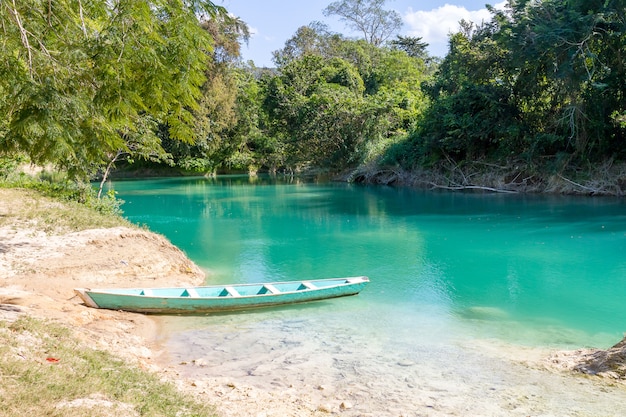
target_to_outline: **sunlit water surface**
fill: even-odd
[[[302,383],[312,384],[352,380],[375,385],[384,374],[419,379],[413,364],[443,368],[453,358],[462,358],[464,366],[453,371],[457,377],[493,380],[493,371],[483,376],[480,371],[490,364],[466,346],[485,340],[531,347],[572,348],[591,346],[606,348],[620,340],[626,328],[626,202],[616,199],[449,193],[331,183],[312,183],[266,178],[228,176],[215,179],[194,178],[121,181],[111,184],[125,202],[122,208],[130,220],[163,234],[208,273],[207,284],[276,281],[366,275],[372,280],[361,295],[295,306],[213,316],[162,318],[172,357],[181,362],[202,358],[212,364],[211,374],[267,379],[300,372]],[[406,396],[402,390],[388,395]]]

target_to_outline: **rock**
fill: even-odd
[[[340,404],[340,409],[343,410],[348,410],[353,408],[353,404],[349,402],[345,401]]]
[[[204,367],[208,366],[208,362],[204,359],[200,358],[201,359],[196,359],[192,361],[195,365],[200,367]]]
[[[13,305],[7,304],[0,304],[0,310],[12,312],[21,312],[22,310],[18,307]]]

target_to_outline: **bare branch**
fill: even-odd
[[[111,160],[107,165],[101,181],[100,184],[98,193],[97,198],[100,200],[104,185],[107,180],[111,170],[115,163],[119,158],[121,156],[128,153],[122,150],[118,150],[114,157]]]
[[[20,16],[18,12],[15,0],[12,0],[13,8],[12,10],[9,6],[9,11],[12,13],[20,31],[21,40],[27,50],[28,54],[28,62],[29,70],[32,76],[33,71],[32,64],[32,52],[30,44],[28,38],[28,33],[22,24]]]
[[[590,188],[575,182],[566,178],[559,174],[558,176],[563,180],[571,184],[593,193],[597,193],[599,191],[596,189]]]
[[[79,8],[79,14],[81,22],[83,33],[86,39],[88,36],[83,14],[83,10],[82,1],[80,0],[78,0]]]
[[[516,194],[519,192],[510,190],[496,188],[484,186],[447,186],[439,185],[431,182],[432,188],[438,189],[442,189],[458,191],[463,190],[480,190],[493,192],[500,193],[505,193]]]

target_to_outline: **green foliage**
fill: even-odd
[[[3,94],[0,111],[4,118],[0,126],[0,149],[5,152],[25,152],[34,163],[41,165],[51,163],[68,171],[73,177],[84,178],[105,164],[120,151],[146,156],[157,156],[162,153],[151,125],[156,121],[167,125],[171,138],[189,142],[194,139],[192,110],[197,108],[207,55],[211,50],[211,37],[199,26],[198,13],[214,14],[221,9],[206,1],[121,1],[25,0],[0,2],[0,90]]]
[[[424,90],[432,101],[410,139],[387,155],[387,160],[410,167],[419,162],[427,163],[450,157],[458,160],[480,158],[506,159],[513,157],[534,161],[539,158],[567,163],[575,160],[588,162],[626,156],[624,147],[625,131],[621,116],[626,108],[625,85],[626,67],[622,52],[626,46],[626,11],[620,1],[597,2],[550,0],[539,2],[522,0],[513,2],[503,11],[492,10],[494,17],[492,22],[477,26],[470,22],[461,22],[461,31],[450,36],[450,47],[433,80],[424,84]]]
[[[177,164],[179,167],[186,171],[194,173],[200,173],[204,174],[213,172],[215,168],[210,160],[205,158],[199,158],[188,156],[179,160]]]
[[[164,148],[172,157],[173,162],[186,171],[206,173],[212,173],[220,168],[232,165],[228,162],[231,155],[244,151],[249,141],[253,140],[253,131],[258,115],[254,89],[259,87],[249,73],[238,67],[238,61],[240,49],[240,41],[249,39],[249,28],[241,20],[225,15],[214,18],[202,25],[214,39],[214,51],[207,63],[205,71],[206,80],[202,86],[198,107],[194,112],[194,129],[196,140],[192,143],[183,143],[170,137],[169,132],[163,125],[159,134],[162,139]]]
[[[460,159],[474,159],[483,157],[487,154],[492,154],[497,150],[501,152],[506,150],[504,143],[514,143],[518,135],[519,127],[516,122],[517,114],[516,110],[513,106],[507,105],[508,91],[495,85],[468,85],[456,94],[439,98],[426,112],[418,130],[419,136],[423,138],[422,145],[424,154],[437,153],[443,155],[447,154]]]
[[[273,61],[279,67],[283,67],[292,61],[301,58],[306,55],[314,55],[325,56],[332,55],[333,44],[342,38],[340,35],[335,35],[331,34],[327,26],[318,22],[315,22],[308,25],[298,28],[294,36],[285,42],[285,46],[281,50],[273,51]]]
[[[23,155],[39,166],[49,164],[66,171],[77,184],[99,171],[106,175],[119,158],[131,163],[137,159],[172,164],[191,172],[312,167],[336,170],[365,162],[378,161],[410,167],[444,160],[524,158],[527,162],[544,160],[553,165],[626,158],[626,62],[626,10],[622,1],[518,0],[509,2],[505,10],[490,9],[494,19],[480,25],[461,20],[459,31],[449,37],[449,52],[440,64],[433,61],[420,38],[398,36],[387,44],[401,24],[396,13],[384,10],[385,0],[334,1],[323,12],[337,17],[364,36],[359,40],[349,39],[317,21],[301,28],[273,56],[278,69],[261,69],[240,63],[239,50],[250,34],[247,25],[211,2],[200,0],[177,1],[25,0],[0,2],[0,152],[10,159],[0,160],[0,176],[8,180],[15,155]]]
[[[395,49],[401,50],[405,52],[408,56],[415,58],[419,58],[426,59],[428,55],[426,48],[428,47],[428,43],[422,42],[422,37],[414,37],[406,36],[406,37],[398,35],[395,39],[390,42],[391,46]]]
[[[285,145],[292,164],[298,165],[303,163],[329,167],[335,166],[355,152],[362,129],[354,130],[354,126],[363,117],[361,113],[363,84],[355,69],[346,62],[339,59],[325,60],[318,56],[306,55],[301,59],[293,61],[283,69],[282,76],[273,79],[268,83],[265,108],[269,115],[275,135],[285,137]]]
[[[323,167],[335,170],[370,160],[375,160],[384,149],[398,137],[412,130],[416,119],[425,107],[426,100],[419,87],[425,76],[425,66],[423,60],[411,57],[402,51],[379,48],[361,41],[351,41],[333,37],[331,50],[326,50],[326,56],[317,53],[294,56],[281,68],[281,74],[267,81],[264,108],[269,117],[270,135],[278,138],[284,144],[287,157],[286,163],[292,167],[309,166]]]
[[[43,195],[62,201],[76,203],[105,215],[120,215],[123,201],[117,199],[113,191],[109,191],[105,196],[98,198],[97,192],[90,183],[75,181],[68,177],[66,172],[43,170],[35,175],[28,175],[17,168],[25,163],[22,159],[0,158],[0,188],[17,188],[34,190]]]
[[[19,177],[19,173],[18,170],[19,166],[27,162],[29,160],[23,155],[18,155],[14,156],[0,156],[0,181],[9,181],[16,177]]]
[[[427,100],[420,87],[428,72],[424,59],[410,56],[404,51],[397,48],[378,47],[363,40],[350,40],[332,33],[317,25],[301,28],[282,50],[274,53],[280,66],[280,74],[264,79],[263,109],[267,117],[268,137],[275,138],[285,156],[284,163],[290,168],[310,166],[336,170],[379,158],[386,148],[414,129],[418,116],[427,107]]]

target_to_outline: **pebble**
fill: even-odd
[[[344,410],[348,410],[353,408],[353,404],[349,402],[342,402],[340,405],[340,409]]]
[[[197,366],[204,367],[208,366],[208,362],[204,359],[200,358],[201,359],[197,359],[193,360],[193,363]]]

